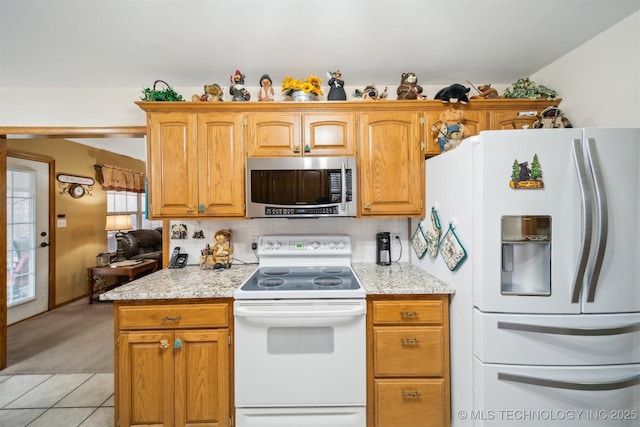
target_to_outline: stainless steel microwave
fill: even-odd
[[[246,171],[246,211],[248,217],[278,217],[295,218],[340,217],[356,216],[357,209],[356,194],[356,164],[355,157],[280,157],[278,158],[247,158]]]

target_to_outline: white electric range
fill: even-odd
[[[348,235],[271,235],[260,237],[257,250],[260,261],[258,270],[234,293],[235,345],[235,395],[237,427],[270,425],[282,427],[364,427],[366,423],[366,293],[351,268],[351,242]]]

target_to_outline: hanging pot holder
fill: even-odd
[[[466,251],[460,242],[451,224],[450,224],[448,229],[443,238],[439,250],[446,264],[451,271],[455,271],[466,258],[467,255]]]
[[[421,226],[419,222],[417,227],[411,239],[411,243],[414,250],[419,259],[423,258],[427,251],[427,243],[428,243]]]
[[[440,241],[441,227],[438,215],[435,207],[432,207],[431,212],[430,224],[428,228],[426,233],[427,245],[427,251],[431,257],[436,257],[438,253],[438,249]]]

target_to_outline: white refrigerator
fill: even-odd
[[[412,229],[429,237],[440,223],[440,242],[450,226],[466,255],[457,265],[445,263],[442,243],[438,254],[414,252],[411,262],[455,287],[450,310],[451,336],[452,426],[640,426],[640,129],[572,129],[487,131],[464,141],[459,148],[426,160],[426,219],[412,221]]]

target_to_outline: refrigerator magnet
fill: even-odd
[[[440,243],[441,227],[439,219],[436,208],[432,206],[430,218],[430,223],[426,233],[427,247],[427,251],[431,257],[436,257],[438,253],[438,248]]]
[[[412,246],[415,252],[419,259],[423,258],[427,251],[427,243],[428,243],[423,230],[419,222],[416,229],[413,234],[411,241]]]
[[[451,271],[455,271],[462,263],[466,259],[467,255],[466,251],[455,232],[453,226],[450,224],[449,228],[445,234],[440,245],[439,251],[446,264]]]

